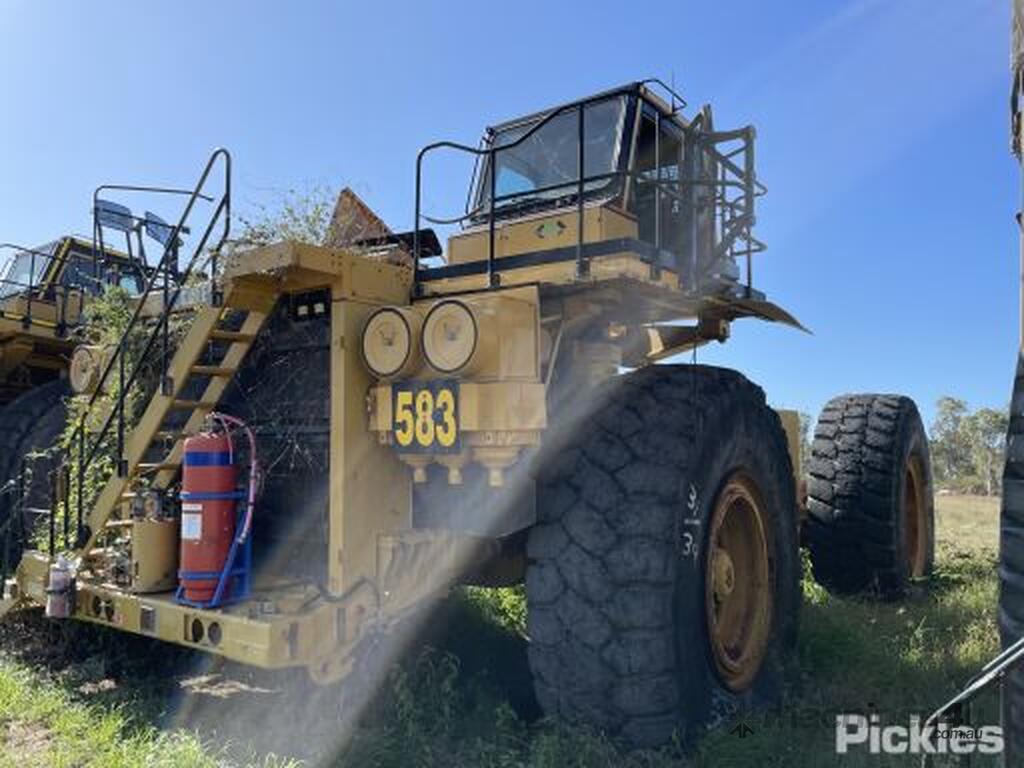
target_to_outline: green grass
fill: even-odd
[[[16,664],[0,661],[0,743],[5,747],[0,754],[0,768],[38,766],[52,768],[93,766],[107,768],[127,768],[136,766],[150,768],[211,768],[224,764],[216,752],[205,748],[196,736],[183,731],[162,732],[151,726],[135,722],[122,708],[94,706],[75,701],[64,689]],[[261,759],[253,764],[269,766],[287,764],[273,759]]]
[[[669,766],[712,767],[917,766],[917,758],[848,755],[838,764],[834,749],[834,715],[843,711],[878,711],[886,722],[905,725],[911,713],[929,713],[997,651],[995,554],[997,506],[992,500],[961,497],[938,498],[939,553],[932,588],[895,605],[832,598],[806,577],[800,637],[791,685],[780,704],[766,712],[741,713],[706,736],[695,749],[625,753],[599,734],[538,720],[526,669],[523,591],[466,589],[444,605],[405,660],[381,684],[381,692],[352,732],[339,734],[338,689],[312,689],[291,677],[236,668],[210,670],[207,659],[189,652],[79,624],[52,626],[30,614],[0,628],[0,765],[260,765],[279,761],[272,754],[292,756],[309,764],[340,767],[442,766],[663,768]],[[998,723],[993,695],[976,712],[975,722]],[[729,732],[741,720],[755,731],[742,740]],[[995,765],[975,758],[974,766]]]

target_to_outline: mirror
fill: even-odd
[[[101,226],[128,233],[134,230],[134,218],[129,208],[125,206],[105,200],[97,200],[94,213],[97,221]]]
[[[145,211],[144,220],[145,231],[148,237],[166,247],[172,239],[174,228],[160,217],[149,211]]]

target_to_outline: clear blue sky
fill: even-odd
[[[422,144],[442,137],[475,142],[483,125],[651,74],[674,80],[693,105],[711,101],[719,127],[753,123],[759,128],[758,168],[770,191],[761,209],[759,231],[770,247],[755,267],[758,285],[815,331],[814,337],[753,321],[736,323],[731,342],[700,357],[739,368],[765,387],[774,403],[816,412],[830,395],[853,390],[904,391],[917,398],[929,419],[937,396],[952,393],[980,406],[1007,402],[1016,347],[1016,167],[1008,152],[1007,109],[1009,0],[805,0],[786,2],[541,3],[239,2],[88,3],[0,0],[0,239],[36,244],[68,230],[88,231],[90,190],[103,180],[190,184],[209,150],[221,144],[234,151],[237,198],[241,205],[272,201],[276,191],[317,184],[351,184],[397,229],[412,224],[414,154]],[[465,184],[462,168],[434,168],[433,210],[457,206]]]

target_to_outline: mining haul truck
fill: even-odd
[[[764,247],[755,235],[755,206],[766,190],[755,174],[755,129],[717,130],[707,105],[686,117],[684,99],[657,80],[634,83],[489,128],[479,146],[439,141],[418,153],[414,229],[393,233],[352,195],[343,195],[326,245],[286,242],[227,252],[230,186],[227,180],[184,263],[182,282],[161,299],[151,276],[121,342],[107,350],[78,393],[77,428],[51,484],[54,498],[4,589],[4,609],[45,604],[50,617],[90,622],[265,668],[297,668],[324,684],[357,674],[368,642],[399,632],[400,623],[456,583],[526,584],[530,665],[538,701],[547,714],[588,724],[635,745],[689,737],[725,712],[760,704],[776,696],[797,631],[801,537],[807,541],[817,577],[834,591],[897,596],[931,572],[933,532],[929,453],[917,409],[907,397],[868,394],[837,397],[821,413],[803,483],[797,414],[772,410],[762,390],[735,370],[671,362],[702,345],[727,341],[733,321],[752,317],[800,328],[799,322],[754,287],[753,267]],[[468,204],[444,250],[421,208],[424,159],[445,151],[477,160]],[[213,259],[206,290],[188,295],[182,287],[202,253]],[[221,149],[211,159],[195,192],[204,195],[229,159]],[[157,376],[138,376],[144,359],[156,360]]]
[[[64,400],[70,392],[67,381],[76,348],[82,344],[80,335],[89,302],[115,284],[134,296],[142,293],[147,278],[145,265],[131,249],[125,252],[105,247],[99,250],[91,239],[68,235],[36,248],[0,243],[0,256],[6,257],[0,269],[0,526],[6,519],[17,497],[41,499],[42,488],[19,487],[19,479],[24,485],[23,458],[51,447],[54,434],[62,429],[65,418]],[[79,351],[79,365],[90,352],[85,347]],[[42,471],[42,459],[33,462]]]

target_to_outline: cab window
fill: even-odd
[[[141,278],[136,269],[127,264],[100,263],[97,276],[97,263],[90,257],[72,254],[68,258],[61,280],[61,285],[77,288],[91,294],[99,294],[109,285],[119,285],[131,295],[137,295],[142,292],[143,286]]]
[[[61,279],[61,284],[67,287],[77,288],[91,294],[101,293],[103,289],[103,270],[101,265],[98,278],[96,265],[92,259],[72,254],[68,258]]]
[[[500,150],[495,154],[496,175],[495,184],[496,210],[534,203],[554,202],[575,193],[578,180],[579,130],[577,110],[573,109],[556,115],[542,124],[543,116],[522,123],[497,129],[490,141]],[[625,97],[618,96],[588,104],[584,108],[584,176],[591,179],[584,184],[587,193],[610,188],[618,180],[608,175],[616,170],[623,131]],[[487,211],[490,203],[490,168],[485,166],[476,195],[476,208]]]
[[[140,275],[134,271],[121,271],[118,280],[119,286],[132,296],[141,294],[145,288],[144,283]]]
[[[682,218],[683,206],[679,196],[681,188],[679,183],[683,158],[682,134],[678,127],[667,118],[660,119],[648,108],[643,111],[637,136],[635,163],[634,193],[631,197],[630,209],[638,218],[639,238],[646,242],[659,245],[661,249],[677,253],[681,253],[684,224]]]
[[[58,243],[54,242],[32,249],[35,253],[27,251],[19,251],[9,260],[0,273],[0,298],[18,294],[39,286],[51,262]]]

